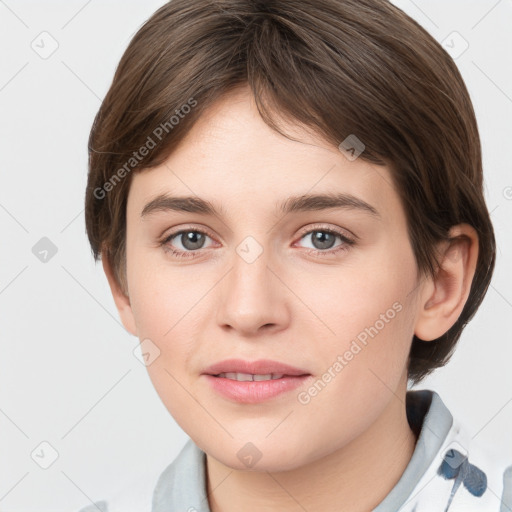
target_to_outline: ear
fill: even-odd
[[[106,253],[102,260],[102,264],[118,311],[122,322],[126,330],[132,334],[138,336],[129,297],[122,289],[114,273],[110,259]]]
[[[444,334],[455,324],[461,313],[468,298],[477,263],[479,248],[478,236],[475,229],[466,223],[452,227],[449,233],[450,240],[442,243],[439,248],[439,267],[435,279],[429,278],[422,290],[418,304],[418,314],[414,334],[420,339],[426,341],[435,340]]]

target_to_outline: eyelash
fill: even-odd
[[[322,257],[329,257],[348,250],[352,246],[355,244],[355,240],[346,236],[346,235],[339,231],[331,228],[326,228],[322,226],[311,226],[308,230],[301,233],[299,240],[312,233],[317,232],[332,234],[340,238],[343,243],[335,248],[327,250],[307,249],[308,254],[320,255]],[[191,228],[177,231],[168,235],[160,242],[160,246],[164,247],[166,251],[170,252],[174,256],[178,258],[195,258],[200,249],[193,251],[183,251],[172,248],[169,243],[172,239],[184,233],[195,232],[203,234],[211,238],[214,238],[207,231],[199,228]]]

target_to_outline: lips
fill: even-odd
[[[238,359],[229,359],[213,364],[204,370],[202,374],[217,376],[220,374],[240,374],[267,375],[269,374],[287,376],[300,376],[311,375],[307,370],[272,360],[259,360],[251,362]]]
[[[202,375],[213,391],[232,402],[243,404],[256,404],[268,401],[282,395],[285,395],[313,378],[307,370],[271,360],[261,360],[250,362],[237,359],[228,359],[215,364],[205,369]]]

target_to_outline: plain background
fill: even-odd
[[[90,503],[89,499],[103,499],[140,474],[157,475],[177,455],[187,438],[162,405],[143,366],[133,353],[139,342],[121,327],[101,266],[94,264],[85,234],[83,204],[87,170],[87,140],[92,121],[109,86],[118,61],[134,33],[164,1],[79,1],[53,2],[0,0],[0,177],[0,224],[1,228],[0,277],[0,510],[9,512],[32,511],[70,512]],[[472,436],[507,453],[512,463],[512,346],[509,322],[512,315],[512,173],[509,159],[512,111],[512,2],[508,0],[450,1],[402,0],[394,2],[427,29],[439,42],[447,40],[456,54],[469,47],[455,59],[474,101],[483,144],[487,203],[495,226],[498,246],[497,268],[484,303],[465,331],[452,361],[418,387],[435,389],[455,416],[464,422]],[[50,461],[54,449],[59,456],[47,470],[39,466]],[[40,55],[58,45],[53,55]],[[47,250],[46,261],[41,261],[41,250]]]

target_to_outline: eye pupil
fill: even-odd
[[[328,249],[332,247],[335,241],[335,236],[331,233],[324,231],[316,231],[312,233],[313,245],[318,249]]]

